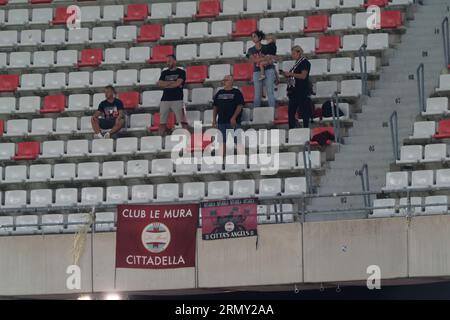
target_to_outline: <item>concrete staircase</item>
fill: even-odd
[[[361,177],[354,173],[361,168],[364,163],[368,163],[370,190],[380,190],[385,184],[385,176],[389,169],[390,163],[394,161],[390,131],[388,124],[389,118],[393,111],[397,111],[400,143],[412,133],[413,124],[419,113],[416,74],[416,70],[420,63],[424,63],[425,71],[425,96],[429,95],[437,85],[440,72],[444,65],[442,38],[442,34],[435,34],[435,28],[440,29],[441,21],[446,15],[450,15],[447,8],[450,4],[448,0],[428,0],[417,6],[414,15],[414,20],[408,21],[407,31],[401,38],[401,42],[397,44],[395,49],[389,49],[389,65],[382,67],[381,78],[375,83],[375,89],[371,89],[371,96],[367,99],[362,108],[362,113],[356,114],[353,128],[349,132],[349,136],[345,137],[340,149],[334,161],[330,163],[317,191],[322,194],[345,192],[358,192],[362,191],[361,182]],[[323,210],[351,208],[360,208],[364,207],[362,195],[357,197],[346,197],[346,203],[342,203],[342,198],[314,198],[308,208],[310,210]],[[363,218],[367,216],[366,212],[344,213],[333,213],[316,213],[307,215],[306,221],[313,221],[356,218]],[[414,75],[414,79],[410,80],[408,75]],[[423,55],[423,51],[427,51],[427,56]],[[401,102],[396,101],[399,97]]]

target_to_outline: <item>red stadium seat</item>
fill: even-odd
[[[19,83],[19,75],[0,75],[0,92],[13,92],[17,90]]]
[[[208,76],[208,66],[200,65],[202,66],[188,66],[186,69],[186,82],[187,84],[196,83],[203,83],[206,79]]]
[[[54,0],[30,0],[30,3],[33,4],[43,4],[50,3]]]
[[[339,51],[340,47],[340,37],[338,36],[323,36],[319,38],[319,43],[318,48],[316,48],[315,52],[319,54],[324,53],[336,53]]]
[[[381,12],[381,29],[397,28],[401,26],[402,26],[402,16],[401,11],[395,11],[391,10],[389,11],[385,11]]]
[[[205,134],[199,134],[195,133],[191,135],[190,140],[190,151],[191,153],[197,151],[203,151],[211,144],[213,136]]]
[[[159,130],[160,122],[160,113],[158,112],[153,115],[153,123],[151,127],[148,129],[152,132],[158,131]],[[170,112],[168,118],[167,124],[166,124],[168,129],[173,129],[175,126],[176,120],[176,116],[174,112]]]
[[[250,103],[254,101],[254,86],[242,86],[241,89],[242,94],[243,94],[245,104],[246,103]]]
[[[380,7],[383,7],[387,5],[389,1],[390,0],[367,0],[367,3],[364,4],[364,8],[365,6],[366,8],[373,5]]]
[[[327,30],[329,23],[329,17],[326,15],[317,15],[313,16],[308,16],[307,19],[307,26],[304,30],[305,33],[314,32],[324,32]]]
[[[233,76],[234,80],[239,81],[247,81],[252,80],[253,76],[253,65],[250,63],[239,63],[233,65]]]
[[[141,21],[145,20],[148,16],[148,8],[147,4],[129,4],[127,7],[127,12],[125,18],[124,16],[124,21]]]
[[[432,136],[436,139],[441,139],[450,138],[450,120],[440,120],[438,126],[438,132]]]
[[[288,107],[286,106],[278,106],[275,110],[275,118],[273,122],[276,125],[288,124]]]
[[[199,2],[199,6],[198,13],[196,16],[198,18],[211,18],[216,17],[219,15],[220,11],[220,2],[217,0],[204,0]]]
[[[133,91],[129,91],[131,92],[123,92],[118,94],[118,98],[123,102],[124,106],[125,109],[132,110],[138,108],[139,104],[139,92]]]
[[[235,26],[235,30],[232,35],[234,37],[242,37],[251,36],[251,34],[257,30],[257,20],[255,19],[243,19],[241,20],[237,20]]]
[[[166,45],[162,46],[156,46],[152,48],[151,58],[150,58],[148,62],[151,63],[163,63],[166,61],[166,57],[169,55],[174,54],[174,47],[170,45]]]
[[[79,67],[90,67],[97,66],[101,64],[103,59],[103,50],[100,48],[95,48],[93,49],[83,49],[81,52],[81,56],[80,60],[78,64]]]
[[[316,136],[324,132],[328,132],[332,135],[334,136],[334,128],[332,127],[317,127],[312,129],[312,137],[310,143],[312,145],[319,145],[319,143],[318,142],[314,140]],[[329,145],[333,143],[333,141],[331,140],[327,140],[325,145]]]
[[[0,0],[0,5],[6,5],[8,2],[8,0]]]
[[[57,113],[64,112],[66,104],[66,97],[63,95],[54,95],[52,96],[45,96],[44,99],[43,104],[40,110],[40,113]]]
[[[72,14],[76,11],[74,10],[73,9],[72,13],[67,13],[67,7],[57,7],[55,10],[53,20],[53,22],[51,22],[55,25],[59,25],[66,24],[67,20],[71,14]]]
[[[38,158],[40,151],[40,142],[36,141],[32,141],[34,142],[20,142],[17,144],[17,148],[16,155],[12,158],[15,160],[34,160]]]
[[[162,32],[162,26],[158,24],[149,24],[145,25],[142,25],[140,28],[139,34],[137,38],[137,42],[154,42],[160,40],[160,39]]]
[[[3,136],[4,132],[4,120],[2,119],[0,119],[0,137]]]

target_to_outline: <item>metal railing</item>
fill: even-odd
[[[303,156],[304,168],[305,172],[306,188],[307,192],[311,194],[313,193],[312,171],[311,150],[311,146],[309,141],[307,141],[302,151]]]
[[[424,66],[422,62],[418,67],[416,72],[417,76],[418,100],[419,98],[419,111],[420,113],[426,111],[425,94],[424,74]]]
[[[364,164],[359,172],[361,178],[362,190],[364,192],[370,192],[369,176],[368,171],[368,165],[366,164]],[[370,207],[371,205],[371,195],[369,194],[364,194],[363,197],[365,207]]]
[[[443,41],[444,51],[444,55],[445,67],[446,67],[450,66],[450,45],[449,26],[449,21],[448,17],[445,17],[442,22],[441,25]]]
[[[367,62],[367,54],[366,45],[364,44],[359,48],[358,53],[359,63],[360,67],[360,71],[362,83],[362,95],[367,96],[369,95],[368,83]]]
[[[398,122],[398,118],[397,111],[395,111],[391,114],[390,119],[390,126],[392,143],[394,160],[400,160],[400,150],[399,141]]]
[[[332,112],[333,124],[334,129],[335,141],[337,143],[341,143],[340,130],[341,126],[339,112],[339,97],[337,92],[335,92],[332,97],[332,109],[331,107]]]

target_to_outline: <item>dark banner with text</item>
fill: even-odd
[[[137,268],[160,269],[195,267],[195,257],[196,235],[199,208],[198,204],[177,204],[175,205],[121,205],[117,207],[118,218],[116,242],[116,268]]]
[[[204,202],[201,204],[202,226],[202,235],[204,240],[212,240],[245,237],[257,235],[257,206],[256,199],[235,199],[233,200],[225,200]]]

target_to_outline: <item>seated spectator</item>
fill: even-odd
[[[121,130],[124,125],[124,107],[122,101],[116,98],[115,97],[116,93],[115,88],[109,85],[105,87],[104,91],[106,99],[99,104],[98,109],[92,117],[91,121],[94,132],[94,138],[103,138],[107,139],[112,137]]]

